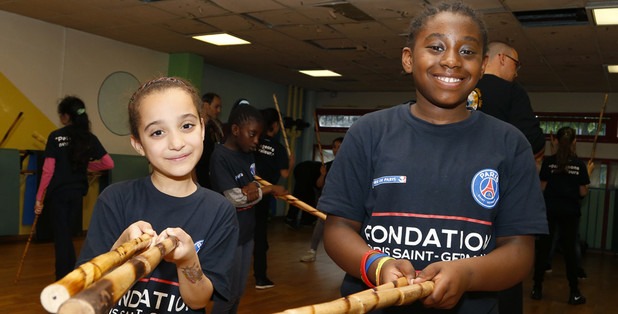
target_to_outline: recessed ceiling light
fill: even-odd
[[[618,65],[607,65],[607,69],[609,73],[618,73]]]
[[[337,77],[341,76],[341,75],[335,72],[328,70],[301,70],[298,72],[300,72],[307,75],[315,77]]]
[[[202,41],[219,46],[235,45],[239,45],[250,44],[250,42],[226,33],[219,33],[217,34],[213,34],[193,36],[193,38]]]
[[[601,8],[597,9],[593,9],[592,12],[596,25],[618,25],[618,8]]]

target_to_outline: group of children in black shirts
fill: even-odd
[[[467,98],[484,72],[487,30],[476,12],[460,2],[428,8],[411,22],[407,46],[402,51],[402,67],[413,76],[416,89],[416,102],[403,104],[362,117],[350,129],[328,176],[317,208],[329,214],[324,226],[324,242],[327,253],[347,274],[342,286],[342,294],[348,294],[403,277],[413,284],[432,280],[436,287],[429,296],[410,306],[387,308],[383,312],[454,313],[497,313],[497,302],[493,292],[510,287],[527,276],[533,263],[535,235],[548,233],[544,205],[532,151],[524,136],[516,128],[480,113],[466,109]],[[137,152],[147,158],[152,167],[151,176],[111,185],[102,192],[96,204],[86,240],[78,261],[82,263],[144,233],[156,236],[153,243],[171,236],[179,238],[179,244],[152,273],[131,288],[131,294],[141,296],[139,302],[120,301],[114,308],[119,311],[203,313],[207,303],[214,300],[213,313],[236,313],[249,272],[256,225],[256,206],[266,195],[286,195],[286,189],[277,185],[262,186],[254,178],[260,172],[253,154],[264,130],[274,127],[263,123],[263,115],[251,105],[241,105],[231,111],[224,142],[214,146],[210,162],[210,190],[197,185],[193,173],[203,151],[204,123],[201,117],[202,103],[195,88],[182,78],[162,77],[143,84],[129,101],[131,143]],[[280,170],[289,169],[293,162],[282,158],[278,163]]]

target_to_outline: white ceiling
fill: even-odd
[[[155,1],[125,0],[0,0],[0,9],[18,14],[167,53],[192,53],[203,56],[206,63],[280,83],[299,86],[309,89],[337,91],[402,91],[411,89],[411,78],[402,76],[400,57],[409,20],[428,3],[436,4],[438,0],[358,0],[336,1],[314,0],[169,0]],[[593,26],[592,22],[579,25],[523,27],[512,12],[555,9],[584,8],[593,3],[586,0],[466,0],[469,5],[482,12],[490,33],[490,39],[511,43],[518,51],[522,66],[518,80],[528,91],[549,92],[618,92],[618,74],[607,74],[603,64],[618,64],[618,26]],[[250,41],[252,45],[229,47],[219,47],[192,40],[190,35],[225,31]],[[372,19],[365,21],[354,20],[351,11],[339,12],[338,7],[323,6],[323,3],[347,3],[365,13]],[[339,78],[311,78],[297,72],[298,69],[323,69],[331,69],[343,75]],[[593,1],[604,5],[613,1]]]

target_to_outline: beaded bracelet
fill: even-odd
[[[366,271],[366,267],[367,261],[371,254],[377,253],[381,253],[381,251],[377,250],[368,250],[363,256],[361,260],[360,267],[360,272],[362,281],[369,287],[371,288],[375,287],[371,282],[368,277]]]
[[[395,260],[394,258],[390,257],[385,257],[379,260],[376,270],[376,285],[379,285],[381,273],[381,270],[385,262],[389,261],[390,260]]]

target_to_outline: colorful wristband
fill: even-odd
[[[371,282],[367,276],[366,269],[366,267],[367,261],[371,254],[377,253],[381,253],[380,251],[376,250],[368,250],[363,256],[361,260],[360,267],[360,272],[362,281],[369,287],[371,288],[375,287]]]
[[[386,262],[390,260],[395,260],[394,258],[390,257],[385,257],[379,260],[376,270],[376,286],[380,284],[381,269],[385,263]]]
[[[365,273],[368,273],[372,263],[379,259],[383,257],[388,257],[389,255],[382,253],[377,253],[372,255],[367,259],[365,267]]]

